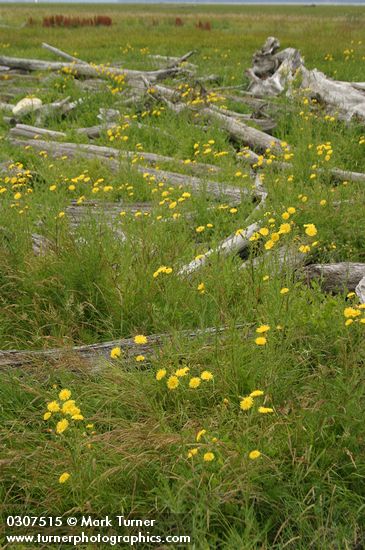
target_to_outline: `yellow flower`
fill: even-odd
[[[138,362],[143,362],[145,360],[145,356],[141,355],[139,355],[135,357],[135,360]]]
[[[257,450],[254,450],[249,453],[249,458],[252,460],[254,460],[260,457],[261,456],[261,452]]]
[[[196,228],[196,232],[199,233],[203,232],[205,230],[205,226],[199,226]]]
[[[166,369],[159,369],[156,374],[156,380],[158,380],[158,381],[165,377],[167,372]]]
[[[84,418],[83,415],[79,414],[73,414],[71,418],[76,421],[80,421],[85,419]]]
[[[325,206],[327,203],[328,202],[324,199],[322,199],[319,204],[322,206]]]
[[[61,401],[65,401],[69,399],[71,396],[71,391],[67,389],[62,389],[59,394],[59,398]]]
[[[302,245],[299,247],[299,251],[304,254],[305,253],[311,252],[310,251],[310,246],[306,245]]]
[[[115,347],[111,350],[110,355],[110,356],[112,359],[116,359],[120,357],[121,355],[121,348],[119,347]]]
[[[189,450],[187,456],[188,458],[192,458],[194,456],[198,453],[198,448],[193,448]]]
[[[202,380],[209,381],[213,379],[213,374],[209,371],[203,371],[200,376]]]
[[[58,402],[54,401],[47,403],[47,410],[50,412],[59,412],[60,408]]]
[[[64,472],[59,478],[59,483],[62,484],[66,482],[67,482],[70,477],[70,474],[66,472]]]
[[[305,229],[305,233],[309,236],[312,237],[316,235],[317,234],[317,230],[315,225],[313,224],[306,224],[304,225]]]
[[[250,396],[246,396],[248,397],[244,397],[240,402],[240,406],[241,410],[248,410],[253,407],[254,402],[252,397]]]
[[[189,382],[189,387],[193,389],[197,388],[201,383],[201,379],[198,377],[192,377]]]
[[[207,430],[203,429],[201,430],[197,433],[196,440],[198,442],[200,441],[201,437],[205,435]]]
[[[269,233],[269,229],[267,227],[263,227],[259,229],[259,233],[263,236],[267,236]]]
[[[291,227],[290,223],[285,223],[281,224],[279,229],[279,233],[284,234],[286,234],[290,232],[291,231]]]
[[[294,207],[288,207],[287,210],[288,213],[293,214],[297,211],[296,210]]]
[[[208,462],[213,461],[215,457],[214,453],[210,452],[206,452],[203,456],[203,460]]]
[[[43,418],[45,420],[47,420],[51,417],[52,413],[48,411],[49,412],[44,413]]]
[[[177,369],[175,372],[175,376],[180,377],[186,376],[188,373],[190,369],[189,367],[182,367],[184,368]]]
[[[168,389],[173,390],[177,388],[179,384],[179,380],[178,377],[173,375],[174,376],[170,376],[167,381],[167,385]]]
[[[288,293],[289,292],[289,288],[285,287],[280,290],[280,294],[282,294],[283,295]]]
[[[348,307],[346,308],[345,308],[343,313],[346,318],[351,318],[359,316],[361,313],[359,310],[352,307]]]
[[[254,397],[258,397],[264,395],[264,392],[261,390],[254,390],[254,391],[250,393],[249,397],[254,398]]]
[[[265,325],[262,325],[257,328],[256,329],[256,333],[264,333],[270,330],[270,327],[271,326],[263,324]]]
[[[69,424],[68,420],[67,419],[63,419],[57,423],[56,428],[56,432],[57,434],[61,434],[68,428]]]
[[[266,276],[263,276],[262,280],[265,282],[269,280],[270,276],[269,278],[269,275],[264,275]]]
[[[282,219],[286,220],[289,219],[290,215],[288,212],[284,212],[282,215]]]
[[[202,283],[198,284],[197,289],[201,294],[204,294],[205,292],[205,285],[202,281]]]
[[[265,243],[264,247],[266,250],[270,250],[275,244],[273,240],[271,239],[269,240]]]
[[[258,408],[258,412],[262,414],[266,414],[274,412],[272,408],[266,407],[261,406],[261,407]]]
[[[147,342],[147,337],[143,335],[136,335],[134,338],[134,342],[137,344],[146,344]]]
[[[262,346],[266,345],[267,341],[268,340],[264,337],[257,337],[255,340],[256,345],[261,346]]]
[[[354,322],[353,319],[347,319],[345,322],[345,326],[349,326],[350,325]]]
[[[75,401],[73,400],[69,400],[65,402],[64,403],[62,407],[62,412],[65,414],[72,415],[70,416],[80,414],[80,409],[75,405]]]

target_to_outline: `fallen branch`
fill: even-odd
[[[234,233],[225,239],[216,247],[210,250],[203,255],[189,263],[181,267],[178,273],[180,275],[189,275],[202,267],[206,264],[209,257],[214,254],[225,256],[232,254],[242,254],[247,250],[251,243],[250,238],[260,227],[260,222],[254,222],[244,229]],[[251,215],[265,204],[267,196],[267,191],[263,186],[260,176],[256,175],[254,182],[254,196],[260,200]]]
[[[217,247],[210,250],[196,259],[185,265],[180,268],[178,275],[189,275],[204,266],[207,262],[209,257],[214,254],[225,256],[230,254],[241,253],[250,246],[250,237],[259,229],[260,225],[255,222],[247,227],[246,229],[238,232],[222,241]]]
[[[42,43],[42,47],[47,50],[53,53],[70,61],[71,61],[83,64],[88,63],[78,58],[66,53],[61,50],[46,43]]]

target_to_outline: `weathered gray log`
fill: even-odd
[[[66,155],[71,157],[96,158],[108,164],[111,170],[118,171],[120,166],[128,163],[121,159],[121,151],[107,147],[80,144],[60,143],[52,141],[30,140],[26,140],[10,137],[9,140],[13,145],[20,146],[30,146],[37,149],[47,151],[52,155],[56,157]],[[147,173],[154,176],[160,180],[166,180],[172,185],[191,187],[195,191],[201,192],[204,191],[214,196],[219,197],[225,196],[234,204],[241,203],[241,195],[249,195],[250,193],[247,189],[212,181],[207,181],[194,176],[177,173],[158,169],[150,167],[146,168],[135,163],[132,168],[141,173]],[[125,158],[129,159],[126,154]]]
[[[35,59],[20,58],[5,56],[0,56],[0,63],[11,68],[21,69],[29,71],[60,71],[65,69],[69,69],[74,74],[91,77],[106,77],[109,75],[119,76],[124,75],[127,80],[132,79],[137,79],[144,75],[151,83],[166,78],[174,76],[184,71],[181,67],[176,67],[168,69],[161,69],[154,71],[143,71],[126,69],[122,69],[110,66],[106,66],[75,62],[70,63],[66,62],[53,62]]]
[[[260,151],[264,151],[269,148],[274,149],[281,149],[280,140],[248,125],[234,119],[216,110],[207,107],[200,110],[200,113],[207,116],[211,120],[218,122],[221,127],[226,130],[232,139],[243,143],[251,147]]]
[[[254,269],[264,265],[270,268],[270,273],[275,275],[278,270],[280,271],[289,269],[292,270],[296,270],[304,265],[304,255],[291,245],[289,246],[281,246],[275,249],[267,251],[260,255],[245,261],[240,268],[240,269],[244,270],[253,268]]]
[[[171,342],[176,337],[180,339],[192,340],[200,338],[205,338],[217,337],[221,334],[227,333],[233,328],[227,327],[211,327],[204,329],[179,331],[173,334],[157,334],[149,335],[147,339],[147,344],[136,344],[133,338],[122,339],[90,345],[80,346],[69,348],[47,349],[39,351],[25,350],[21,351],[17,350],[0,351],[0,368],[33,367],[31,366],[46,362],[48,364],[58,362],[62,359],[68,359],[72,360],[76,357],[80,360],[88,363],[97,368],[104,365],[106,361],[111,362],[110,355],[113,348],[120,347],[122,351],[122,358],[128,360],[138,355],[143,355],[150,357],[167,343]],[[245,325],[236,325],[233,330],[242,329]]]
[[[5,113],[10,113],[12,114],[14,106],[8,103],[2,102],[0,102],[0,111],[7,112]]]
[[[260,225],[255,222],[247,227],[246,229],[225,239],[216,247],[211,249],[200,257],[181,267],[178,273],[180,275],[189,275],[207,264],[208,260],[213,254],[217,254],[221,256],[226,256],[230,254],[241,253],[250,246],[250,237],[259,229]]]
[[[166,163],[176,163],[188,168],[189,170],[205,174],[208,172],[215,173],[219,172],[219,167],[210,164],[200,163],[194,161],[186,165],[182,159],[176,159],[151,152],[125,151],[110,147],[87,144],[79,144],[67,142],[58,143],[51,141],[46,142],[38,139],[31,141],[35,136],[50,137],[65,137],[66,135],[61,132],[56,132],[41,128],[18,124],[15,127],[11,128],[9,134],[12,138],[20,136],[30,138],[28,145],[43,150],[49,151],[58,150],[61,155],[74,155],[75,153],[90,154],[97,157],[102,157],[132,160],[137,159],[141,162],[145,161],[147,164]],[[84,129],[77,129],[76,133],[86,133]],[[15,143],[14,138],[11,142]],[[24,145],[24,142],[18,144]]]
[[[46,254],[50,249],[52,245],[50,240],[45,237],[45,236],[35,233],[34,232],[31,236],[32,240],[32,245],[33,251],[36,256],[42,256]]]
[[[329,292],[347,289],[353,292],[362,278],[365,277],[365,263],[341,262],[342,263],[326,264],[312,264],[303,269],[303,273],[307,281],[319,280],[321,286],[324,290]]]
[[[315,99],[326,106],[330,112],[336,112],[341,119],[349,121],[353,118],[365,120],[365,92],[360,83],[355,83],[333,80],[317,69],[309,70],[305,67],[304,62],[298,50],[290,48],[277,52],[280,45],[279,41],[270,36],[263,48],[256,53],[253,58],[253,67],[246,72],[251,81],[249,89],[255,96],[277,95],[287,90],[288,95],[292,95],[292,83],[295,78],[299,81],[299,86]]]
[[[232,118],[238,122],[245,122],[246,121],[256,125],[262,130],[266,132],[270,132],[276,127],[276,123],[273,119],[269,118],[254,118],[253,115],[240,113],[226,109],[214,107],[215,106],[210,106],[210,109],[214,110],[214,111],[222,114]]]
[[[10,131],[10,135],[17,137],[18,136],[24,137],[32,139],[39,137],[48,137],[53,139],[57,139],[66,137],[66,134],[63,132],[55,131],[29,125],[21,124],[20,123],[13,127]]]
[[[355,288],[355,291],[360,300],[361,305],[362,304],[365,304],[365,275],[359,282]]]

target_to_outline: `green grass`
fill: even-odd
[[[8,126],[0,121],[1,158],[21,162],[33,175],[25,181],[2,178],[0,200],[0,349],[40,349],[94,343],[142,334],[172,333],[173,338],[139,364],[134,357],[107,361],[96,371],[72,356],[56,363],[2,371],[0,386],[1,509],[3,515],[61,516],[87,514],[156,519],[153,535],[190,534],[192,549],[359,549],[364,547],[364,480],[365,472],[363,422],[364,401],[364,325],[357,322],[345,328],[343,309],[358,302],[346,293],[325,294],[317,283],[309,286],[289,269],[280,270],[268,260],[255,269],[240,270],[242,259],[212,256],[210,264],[189,278],[178,277],[178,268],[243,226],[253,207],[247,196],[235,212],[207,194],[163,186],[125,165],[116,174],[97,161],[58,159],[8,144]],[[342,80],[363,81],[365,61],[364,8],[347,7],[91,6],[0,6],[0,22],[18,26],[31,15],[37,24],[17,30],[2,28],[0,54],[53,59],[40,45],[42,40],[92,62],[120,62],[127,68],[155,68],[149,54],[180,55],[193,48],[199,52],[192,60],[201,75],[217,73],[225,86],[245,83],[244,69],[250,66],[252,54],[269,34],[278,36],[283,45],[300,48],[308,64]],[[281,215],[293,206],[292,230],[279,241],[296,247],[318,241],[306,256],[306,263],[364,261],[364,183],[331,182],[328,168],[335,167],[365,172],[364,126],[325,120],[322,110],[298,100],[278,99],[281,110],[275,135],[291,144],[293,169],[285,172],[268,165],[263,171],[268,200],[264,211],[255,212],[251,220],[265,220],[272,233],[284,222]],[[221,172],[207,177],[251,189],[248,167],[236,160],[234,146],[215,124],[203,130],[186,114],[177,116],[155,103],[124,108],[119,95],[111,93],[112,82],[98,93],[83,93],[72,77],[60,73],[46,82],[0,81],[1,100],[8,95],[14,103],[30,92],[46,102],[67,96],[84,101],[67,119],[48,119],[47,127],[67,132],[66,141],[86,142],[74,129],[96,124],[99,107],[115,108],[146,125],[142,130],[132,124],[120,132],[128,141],[101,136],[95,143],[132,151],[139,149],[181,159],[195,159],[217,165]],[[125,214],[111,224],[126,233],[127,241],[117,240],[107,218],[97,222],[90,216],[73,232],[68,216],[60,217],[71,200],[82,197],[103,201],[152,202],[151,216]],[[45,29],[39,24],[43,16],[53,13],[92,15],[102,13],[114,18],[111,29]],[[54,432],[59,413],[44,421],[47,403],[56,399],[61,388],[68,388],[86,420],[72,422],[62,435]],[[168,376],[186,365],[190,370],[174,391],[154,377],[159,369],[166,369]],[[228,326],[224,335],[187,340],[178,331]],[[36,256],[32,249],[32,232],[44,235],[52,244],[46,255]],[[257,388],[265,392],[248,412],[240,409],[240,400]],[[263,323],[270,326],[265,347],[255,344],[255,329]],[[187,383],[206,369],[215,377],[192,390]],[[191,167],[172,162],[159,167],[190,175]],[[330,141],[333,152],[329,161],[317,153],[317,146]],[[213,23],[211,32],[198,31],[194,26],[199,19]],[[306,236],[303,225],[313,223],[319,231],[314,239]],[[172,273],[153,278],[153,274],[162,264],[173,268]],[[192,195],[172,209],[168,206],[185,192]],[[65,485],[57,481],[63,471],[71,474]],[[312,180],[313,163],[325,168]],[[263,453],[256,461],[248,458],[254,448]],[[259,414],[259,405],[275,409],[271,414]],[[256,244],[248,261],[258,254],[263,244]],[[214,452],[214,461],[203,461],[205,452]],[[184,20],[184,27],[173,26],[177,15]],[[191,448],[200,448],[193,458],[186,457]],[[197,443],[196,436],[202,428],[207,431]],[[226,98],[227,108],[240,108]],[[205,294],[198,292],[199,283],[205,284]],[[156,134],[155,126],[169,135]]]

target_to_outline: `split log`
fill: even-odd
[[[204,329],[179,331],[175,334],[156,334],[148,336],[147,340],[147,344],[135,344],[134,339],[132,338],[121,339],[97,344],[87,345],[70,348],[49,349],[38,351],[25,350],[23,351],[16,350],[0,351],[0,368],[30,367],[43,362],[52,363],[57,363],[62,359],[70,358],[71,360],[77,357],[95,367],[101,367],[106,361],[110,361],[110,353],[114,347],[120,347],[124,358],[128,360],[140,354],[150,356],[155,353],[165,345],[173,341],[174,337],[181,339],[192,340],[200,338],[216,338],[230,331],[230,327],[211,327]],[[236,325],[233,330],[242,329],[245,325]]]
[[[309,70],[305,67],[304,62],[298,50],[291,48],[278,52],[280,45],[279,41],[273,37],[269,37],[262,48],[253,56],[253,67],[246,72],[251,81],[249,91],[257,96],[278,95],[287,90],[288,95],[292,95],[292,81],[297,79],[301,88],[310,94],[310,96],[326,106],[330,112],[336,112],[341,119],[348,121],[354,118],[365,121],[365,92],[361,85],[348,82],[333,80],[317,69]]]
[[[341,291],[347,289],[353,292],[363,277],[365,277],[365,263],[341,262],[342,263],[326,264],[313,264],[306,267],[303,271],[305,278],[308,283],[314,280],[319,280],[322,288],[328,292]]]

